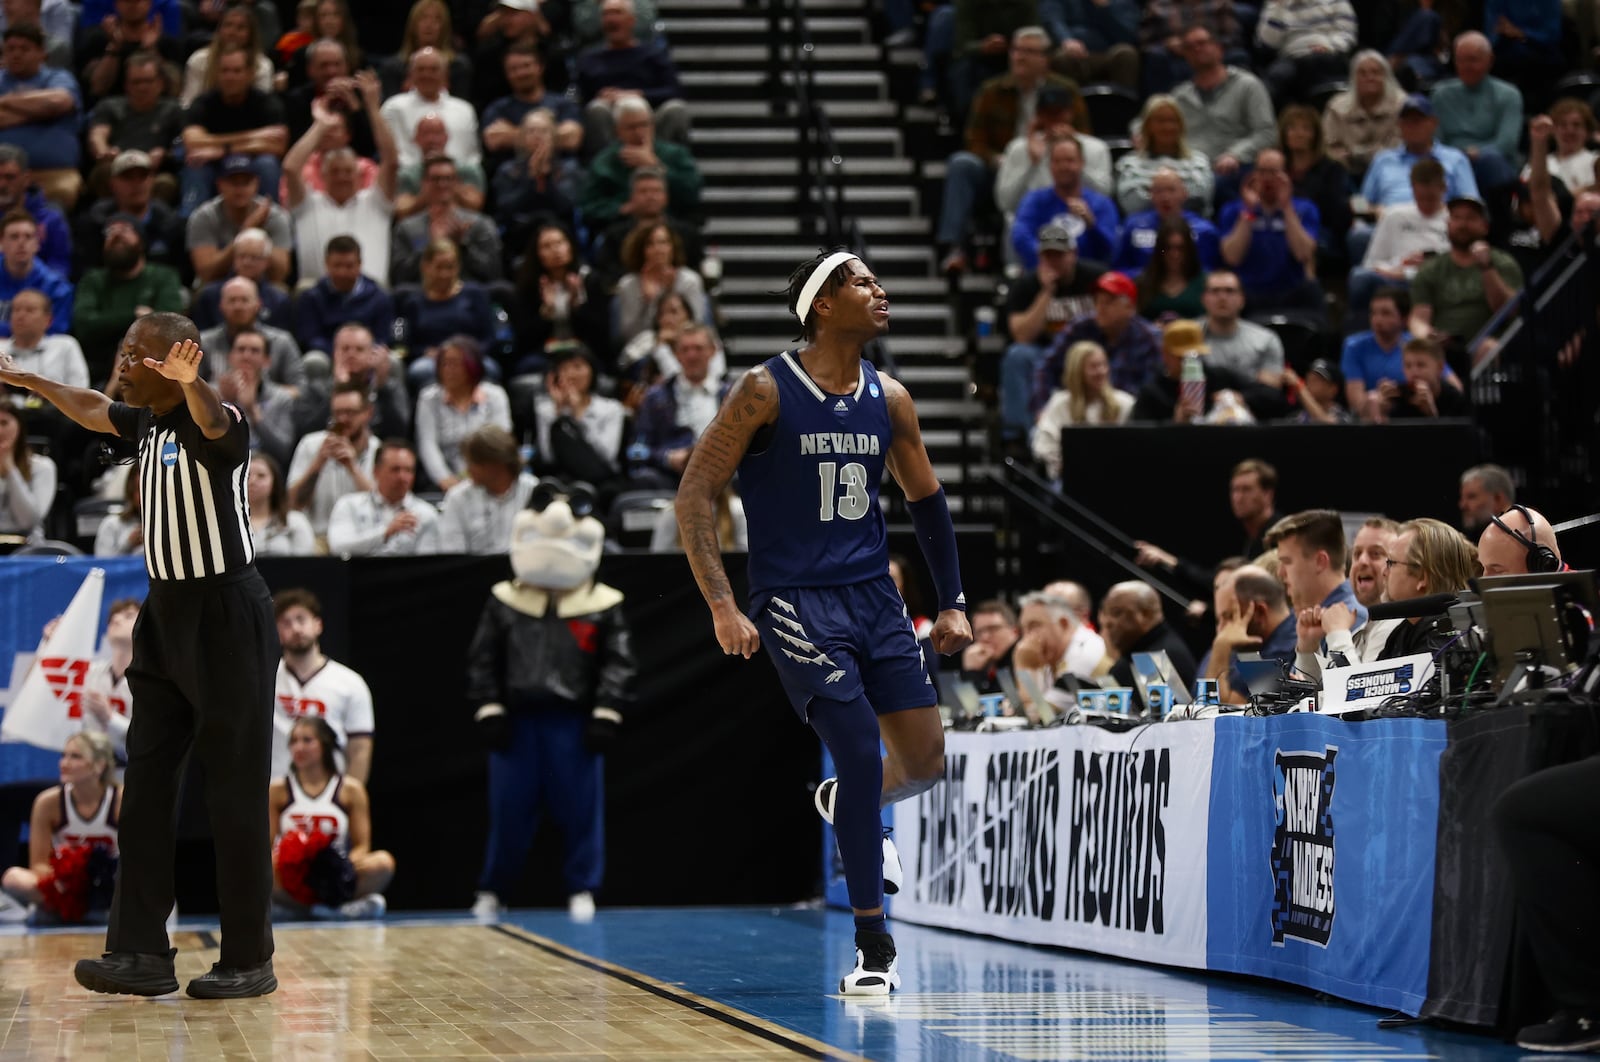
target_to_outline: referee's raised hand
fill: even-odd
[[[182,384],[193,383],[199,376],[199,370],[204,354],[199,345],[190,339],[174,344],[163,361],[147,357],[144,360],[144,365],[169,380]]]

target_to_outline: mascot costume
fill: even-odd
[[[514,523],[509,553],[516,578],[494,585],[468,654],[468,698],[489,750],[490,830],[474,914],[492,918],[521,876],[542,810],[560,830],[564,846],[563,874],[573,917],[590,919],[604,866],[603,752],[616,739],[637,673],[619,590],[595,581],[605,537],[604,526],[592,515],[594,494],[585,484],[569,486],[548,478],[541,481]]]

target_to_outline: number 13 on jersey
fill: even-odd
[[[846,520],[859,520],[865,516],[870,506],[867,469],[861,463],[853,462],[839,466],[837,462],[819,462],[817,467],[820,480],[820,521],[831,522],[837,515]]]

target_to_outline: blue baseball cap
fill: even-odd
[[[244,174],[255,174],[251,158],[242,154],[230,154],[223,159],[220,166],[220,175],[226,177]]]
[[[1435,117],[1434,107],[1429,97],[1419,92],[1407,95],[1400,110],[1402,116],[1408,112],[1415,112],[1427,117]]]

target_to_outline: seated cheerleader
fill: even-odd
[[[395,874],[395,860],[388,851],[370,851],[371,822],[367,791],[359,781],[340,775],[335,758],[337,739],[331,727],[318,716],[298,718],[289,732],[290,771],[284,778],[270,782],[269,806],[274,852],[274,914],[280,918],[378,918],[387,911],[382,891]]]
[[[112,784],[115,763],[111,739],[102,731],[85,730],[67,739],[60,760],[60,782],[35,798],[30,819],[29,866],[8,868],[0,879],[0,888],[13,903],[0,910],[0,920],[19,921],[23,917],[21,905],[34,905],[34,921],[76,923],[105,914],[109,905],[116,863],[121,787]]]

